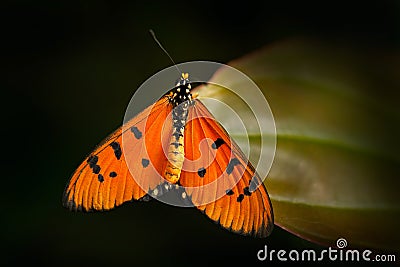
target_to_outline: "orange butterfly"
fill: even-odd
[[[266,237],[271,233],[273,226],[273,209],[266,189],[254,168],[225,130],[213,117],[203,103],[198,100],[193,92],[187,73],[183,73],[176,86],[154,104],[143,111],[109,136],[84,160],[73,175],[64,192],[63,205],[71,210],[109,210],[130,200],[147,200],[151,198],[159,198],[174,191],[183,202],[192,204],[214,221],[233,232],[260,237]]]

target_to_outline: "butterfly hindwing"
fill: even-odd
[[[168,98],[164,97],[153,105],[149,107],[113,133],[100,144],[80,165],[73,175],[64,192],[64,206],[74,210],[109,210],[127,201],[141,199],[159,184],[159,177],[162,172],[167,160],[162,150],[163,142],[168,142],[167,138],[171,129],[167,126],[172,124],[169,114],[172,108],[169,103]],[[154,166],[151,162],[157,162]]]
[[[229,230],[247,235],[265,237],[272,231],[273,223],[273,210],[265,186],[253,167],[243,154],[237,144],[232,140],[223,128],[213,117],[206,107],[196,99],[194,105],[190,110],[185,130],[185,155],[188,162],[185,166],[187,170],[183,170],[180,180],[181,185],[187,187],[187,193],[191,198],[194,205],[211,219]],[[205,144],[200,142],[205,138],[209,141]],[[197,189],[200,185],[203,189]]]

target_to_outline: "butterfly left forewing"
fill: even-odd
[[[64,192],[64,206],[74,210],[109,210],[127,201],[141,199],[160,183],[160,177],[167,160],[162,150],[168,140],[166,138],[171,130],[168,126],[172,123],[169,115],[171,108],[166,97],[164,97],[118,129],[107,138],[83,161],[73,175]]]
[[[200,101],[196,100],[189,113],[188,121],[185,128],[185,148],[186,164],[180,179],[181,185],[187,187],[187,191],[194,205],[214,221],[219,223],[224,227],[232,231],[244,234],[265,237],[271,232],[273,225],[273,212],[268,194],[260,178],[251,164],[246,158],[236,143],[232,140],[223,128]],[[198,146],[204,138],[209,139],[208,143],[203,141],[203,146]]]

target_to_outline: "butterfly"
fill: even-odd
[[[273,209],[266,189],[261,179],[238,145],[231,139],[226,131],[215,119],[193,90],[188,73],[183,73],[175,87],[153,104],[131,119],[110,135],[84,160],[73,174],[64,191],[63,205],[73,211],[81,211],[110,210],[126,202],[134,200],[147,200],[160,197],[174,191],[183,200],[190,203],[216,223],[233,232],[258,237],[266,237],[271,233],[274,224]]]

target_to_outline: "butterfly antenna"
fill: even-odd
[[[156,36],[153,30],[151,28],[149,31],[151,35],[154,40],[158,45],[164,52],[169,58],[176,68],[179,73],[180,76],[182,73],[182,71],[180,70],[175,62],[167,51],[159,41]]]

